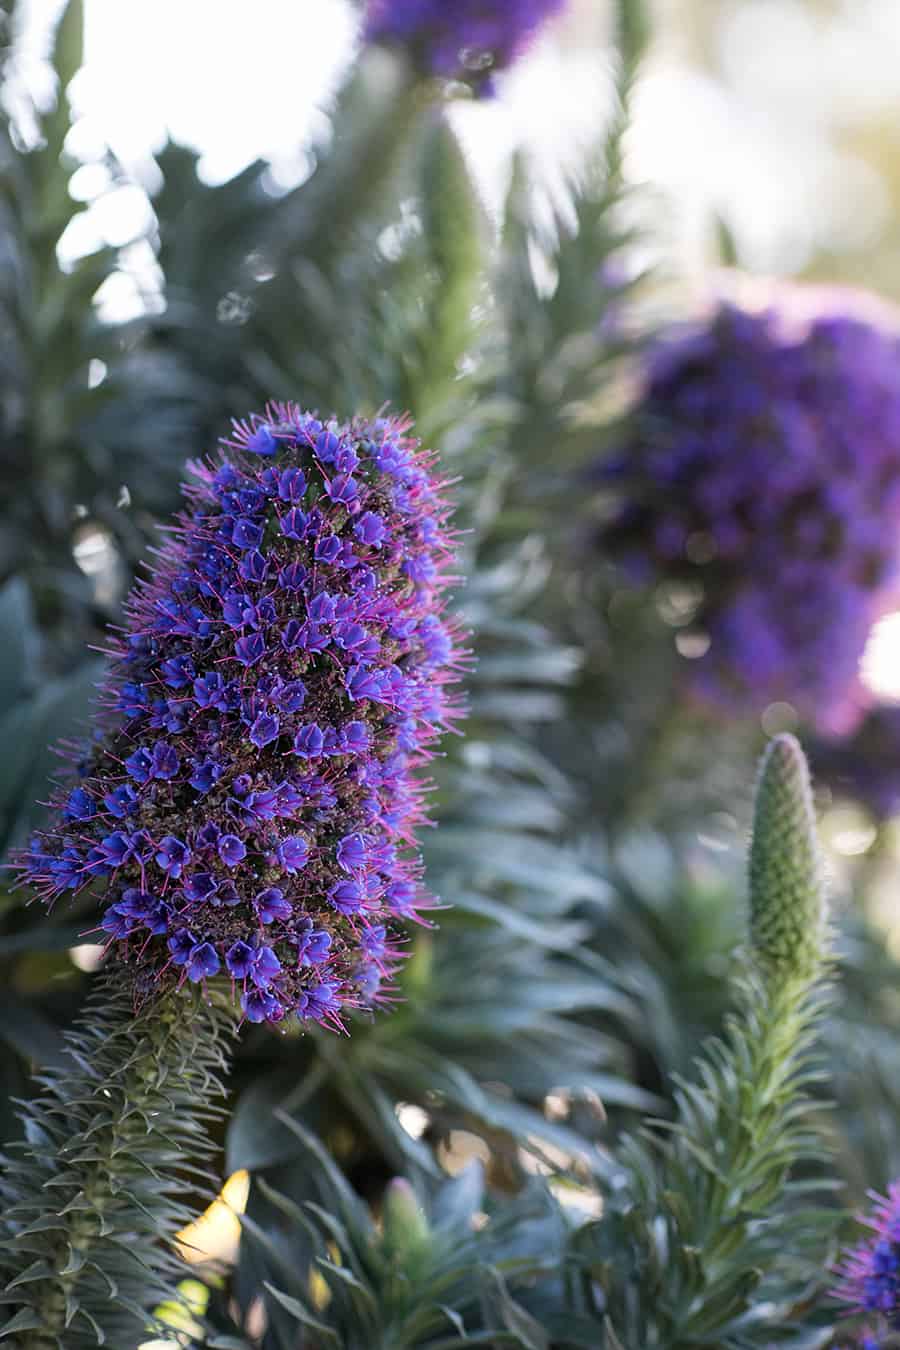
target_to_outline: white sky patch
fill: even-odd
[[[870,634],[861,662],[861,679],[865,686],[877,697],[886,701],[900,702],[900,611],[888,615],[878,621]]]

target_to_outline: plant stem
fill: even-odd
[[[0,1190],[3,1238],[0,1242],[0,1278],[12,1315],[0,1329],[0,1339],[14,1336],[21,1350],[74,1350],[106,1344],[126,1350],[146,1340],[155,1305],[174,1296],[181,1265],[171,1246],[175,1232],[192,1216],[184,1197],[212,1182],[207,1168],[213,1149],[207,1126],[220,1115],[229,1028],[228,1013],[204,999],[196,988],[155,992],[138,1009],[128,973],[117,971],[99,978],[78,1027],[68,1035],[63,1062],[39,1075],[40,1094],[24,1108],[25,1139],[8,1147]]]

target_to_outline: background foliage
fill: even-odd
[[[530,1346],[760,1345],[760,1323],[737,1322],[728,1293],[684,1341],[615,1307],[621,1343],[610,1329],[599,1270],[639,1239],[615,1227],[593,1247],[600,1193],[616,1187],[618,1139],[645,1115],[707,1109],[683,1085],[701,1048],[732,1007],[745,930],[742,869],[753,757],[766,738],[760,725],[712,726],[672,701],[673,628],[665,597],[637,598],[604,565],[576,580],[583,463],[611,444],[622,421],[633,359],[668,292],[644,264],[658,252],[646,201],[624,174],[623,139],[650,18],[634,0],[612,6],[616,107],[553,211],[536,191],[527,155],[515,160],[500,220],[473,186],[450,106],[399,57],[365,51],[349,74],[332,115],[332,140],[301,187],[273,194],[261,161],[220,185],[203,181],[194,150],[170,141],[159,152],[148,239],[157,271],[143,314],[131,320],[102,319],[95,300],[107,277],[131,266],[126,251],[107,247],[62,267],[57,244],[82,205],[70,196],[68,84],[81,63],[82,5],[68,0],[54,38],[55,92],[44,107],[30,101],[15,71],[17,6],[4,13],[0,148],[0,843],[5,852],[26,840],[55,761],[46,747],[84,724],[100,665],[94,649],[164,517],[176,507],[183,458],[212,447],[231,417],[280,397],[340,415],[403,407],[455,477],[463,537],[459,602],[476,654],[466,732],[437,764],[426,870],[449,909],[413,940],[394,1012],[354,1027],[352,1038],[242,1031],[215,1140],[220,1178],[245,1168],[253,1178],[237,1261],[203,1266],[196,1323],[181,1324],[181,1342],[218,1348]],[[843,1188],[839,1201],[817,1199],[831,1232],[793,1274],[790,1345],[825,1345],[831,1333],[819,1293],[840,1206],[853,1206],[900,1167],[897,964],[866,899],[890,868],[890,826],[883,824],[867,859],[838,859],[834,889],[842,993],[821,1016],[827,1084],[810,1075],[804,1091],[834,1101],[821,1126]],[[51,1075],[91,985],[91,899],[39,916],[20,893],[4,893],[0,913],[0,1111],[5,1138],[17,1137],[16,1106],[35,1068]],[[707,1093],[741,1092],[731,1060],[747,1050],[740,1030],[711,1054]],[[796,1196],[827,1181],[822,1156],[804,1146]]]

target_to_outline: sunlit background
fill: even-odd
[[[896,206],[900,192],[900,7],[892,0],[657,0],[656,37],[637,104],[630,149],[632,177],[649,180],[671,199],[671,247],[696,266],[710,261],[725,226],[743,264],[755,270],[843,275],[900,296],[900,258]],[[125,187],[108,194],[109,181],[96,162],[108,144],[138,181],[153,189],[152,153],[168,132],[202,151],[202,173],[222,181],[260,155],[270,160],[273,189],[295,183],[309,170],[308,141],[328,129],[322,113],[353,50],[358,11],[344,0],[256,0],[251,16],[241,0],[128,0],[87,0],[87,61],[74,90],[81,118],[71,149],[91,164],[76,181],[75,190],[98,202],[66,245],[76,252],[100,237],[117,244],[141,232],[148,209],[140,191]],[[526,142],[553,177],[560,156],[570,159],[607,104],[605,0],[573,0],[568,12],[506,80],[496,105],[462,110],[471,146],[488,192],[514,142]],[[30,83],[40,85],[43,34],[58,10],[54,0],[32,0],[32,58],[23,64]]]

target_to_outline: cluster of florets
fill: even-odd
[[[876,1196],[874,1211],[864,1221],[873,1231],[872,1237],[846,1254],[837,1270],[840,1280],[833,1296],[847,1306],[848,1314],[874,1315],[878,1323],[862,1335],[859,1343],[863,1350],[881,1350],[882,1338],[900,1331],[900,1181],[890,1186],[887,1198]]]
[[[704,325],[677,332],[650,352],[643,388],[622,446],[596,470],[597,479],[615,494],[613,514],[599,529],[597,542],[638,580],[680,588],[679,604],[689,620],[692,642],[680,642],[688,687],[705,702],[735,715],[759,712],[775,700],[791,703],[806,720],[824,730],[844,732],[853,725],[866,701],[858,680],[859,660],[873,622],[889,605],[900,558],[900,340],[878,326],[847,315],[815,318],[798,330],[788,326],[789,311],[748,312],[726,303]]]
[[[239,988],[242,1009],[249,1020],[277,1022],[287,1014],[338,1025],[340,1009],[373,1001],[400,960],[397,923],[428,907],[414,845],[426,784],[416,774],[458,708],[450,688],[461,660],[454,629],[442,615],[452,544],[442,486],[401,420],[327,424],[291,405],[276,405],[236,427],[217,462],[192,462],[187,505],[147,580],[133,591],[104,692],[107,715],[79,769],[79,780],[61,795],[56,826],[35,838],[21,863],[23,875],[48,901],[100,881],[104,894],[103,930],[125,958],[157,974],[198,982],[223,973]]]
[[[885,820],[900,813],[900,704],[878,704],[869,710],[860,724],[849,737],[821,739],[810,742],[808,748],[817,781],[828,786],[837,794],[852,798],[863,804],[879,820]]]
[[[482,91],[489,90],[490,74],[511,65],[529,45],[544,22],[564,8],[566,0],[452,0],[370,0],[365,32],[368,41],[403,45],[412,52],[421,68],[430,74],[467,81]]]

